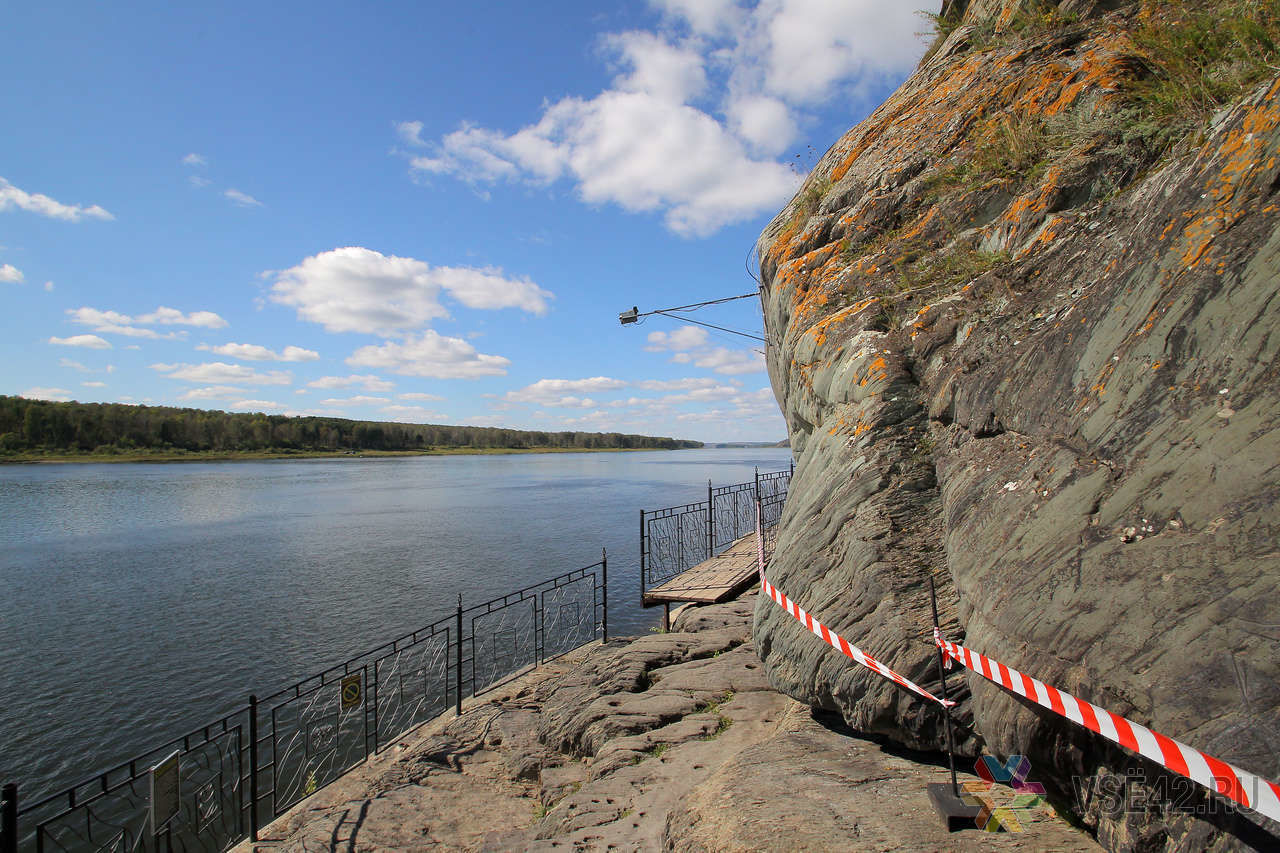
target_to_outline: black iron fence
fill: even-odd
[[[260,827],[415,729],[452,708],[460,714],[463,700],[522,670],[546,662],[599,638],[607,641],[607,554],[602,561],[465,609],[460,598],[454,614],[352,658],[263,699],[251,695],[247,705],[214,722],[36,802],[19,805],[16,785],[4,785],[0,807],[0,853],[63,851],[224,851],[247,838],[257,841]]]
[[[781,516],[794,466],[784,470],[756,475],[753,481],[715,488],[708,482],[706,501],[640,512],[640,572],[642,605],[650,606],[646,599],[647,592],[705,560],[728,549],[734,542],[756,530],[756,501],[760,498],[767,532],[773,533]],[[766,535],[767,550],[771,554],[772,548]]]

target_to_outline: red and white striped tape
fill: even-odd
[[[1032,678],[997,661],[942,638],[935,627],[935,642],[947,657],[990,680],[1104,737],[1271,819],[1280,821],[1280,785],[1246,771]]]
[[[885,666],[873,657],[865,653],[825,626],[770,583],[761,572],[761,580],[763,592],[812,632],[816,636],[856,662],[922,697],[947,707],[954,706],[954,702],[949,700],[945,702],[898,673]]]
[[[823,641],[858,663],[882,676],[923,697],[945,707],[954,706],[954,701],[945,702],[879,662],[829,629],[771,584],[764,574],[765,560],[761,503],[757,500],[757,551],[759,576],[763,592]]]

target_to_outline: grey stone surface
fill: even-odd
[[[960,32],[871,117],[831,147],[798,197],[764,232],[759,245],[765,291],[770,377],[788,422],[797,465],[770,578],[779,588],[865,650],[932,690],[935,685],[926,580],[940,584],[944,632],[1017,668],[1263,776],[1280,779],[1280,341],[1280,79],[1261,86],[1163,159],[1136,165],[1116,136],[1124,119],[1116,90],[1137,73],[1125,33],[1135,25],[1130,4],[1094,3],[1085,23],[998,41],[980,56],[965,48]],[[772,684],[805,703],[838,711],[852,726],[917,748],[942,744],[937,712],[870,673],[853,671],[788,615],[762,600],[753,633]],[[1156,784],[1158,769],[970,674],[958,713],[967,726],[961,750],[1030,755],[1063,797],[1072,796],[1073,778],[1139,771]],[[1280,843],[1228,817],[1203,822],[1166,806],[1136,816],[1080,811],[1113,849],[1178,849],[1181,844],[1243,849]],[[995,139],[1008,117],[1089,128],[1078,144],[1050,151],[1034,178],[956,179],[955,166]],[[932,254],[975,265],[967,277],[916,261]],[[976,25],[1009,3],[974,3],[964,21]]]
[[[617,850],[880,849],[885,850],[1090,849],[1092,841],[1042,808],[1026,815],[1026,833],[994,836],[974,831],[947,838],[930,810],[924,785],[946,778],[941,766],[885,751],[878,745],[814,722],[808,709],[771,689],[748,638],[754,597],[686,612],[674,623],[679,632],[589,647],[490,692],[455,718],[443,719],[303,803],[268,829],[261,848],[300,851],[453,850]],[[691,708],[669,720],[651,711],[654,706]],[[606,724],[601,707],[628,721],[625,727]],[[862,844],[875,828],[876,847]],[[902,824],[894,834],[884,828],[895,820]]]

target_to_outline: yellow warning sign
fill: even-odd
[[[360,705],[362,700],[362,681],[360,672],[344,677],[341,683],[341,706],[343,710],[351,709]]]

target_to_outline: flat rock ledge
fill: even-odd
[[[1022,833],[945,832],[928,804],[925,783],[947,781],[947,769],[941,756],[906,752],[862,737],[770,688],[749,636],[755,593],[732,602],[681,610],[670,633],[594,644],[493,689],[470,703],[460,716],[435,720],[266,827],[259,843],[238,848],[293,851],[462,850],[776,851],[845,849],[875,851],[1098,850],[1097,844],[1042,805],[1023,815]]]

